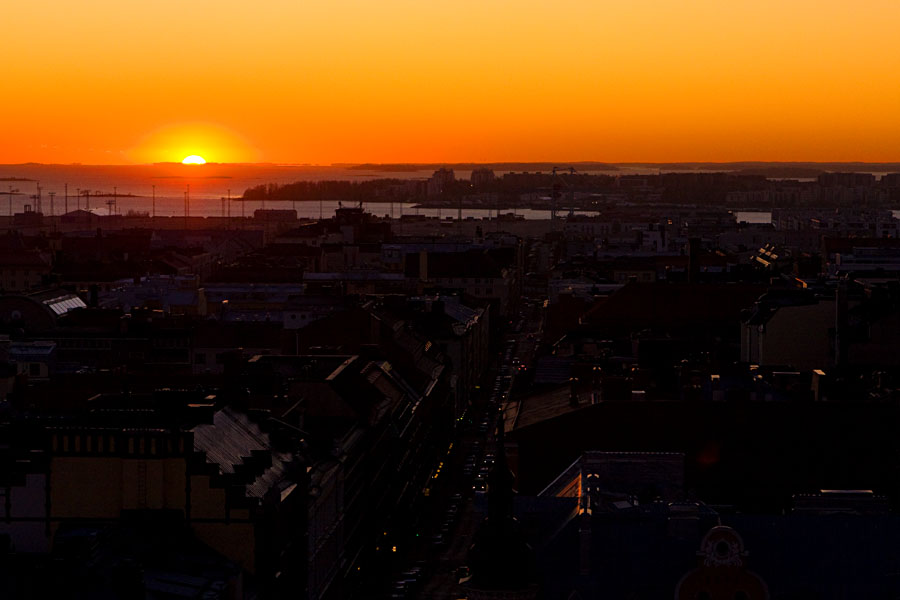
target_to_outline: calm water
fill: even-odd
[[[37,185],[42,187],[42,213],[51,214],[50,192],[55,193],[52,213],[57,214],[85,207],[85,198],[78,193],[89,189],[90,193],[123,194],[117,198],[117,213],[126,214],[129,210],[151,212],[155,193],[155,215],[160,216],[180,216],[184,214],[184,193],[190,191],[190,214],[194,216],[222,216],[223,210],[222,197],[240,197],[247,188],[270,183],[286,184],[301,180],[363,180],[375,178],[426,179],[433,173],[432,169],[398,172],[357,170],[339,167],[259,165],[207,165],[196,167],[177,164],[112,166],[26,164],[22,165],[0,165],[0,214],[8,215],[9,205],[7,192],[11,188],[19,192],[12,196],[12,212],[21,212],[26,204],[36,206]],[[318,217],[321,212],[319,202],[269,202],[265,203],[266,208],[296,208],[300,217]],[[246,216],[261,207],[263,203],[231,201],[231,216],[239,216],[243,205]],[[89,208],[101,214],[109,214],[108,197],[91,197]],[[420,209],[418,214],[433,216],[455,216],[455,211],[432,209]],[[366,206],[377,214],[390,214],[389,204],[371,203]],[[322,216],[330,216],[338,205],[336,201],[321,203]],[[549,211],[518,211],[527,218],[548,218]],[[394,215],[416,213],[411,205],[394,206]],[[465,216],[477,217],[488,216],[488,210],[465,210]],[[456,171],[457,178],[469,179],[471,171]],[[618,173],[639,173],[638,169]],[[66,202],[66,183],[69,197]]]
[[[26,164],[22,165],[0,165],[0,215],[8,215],[10,208],[7,192],[11,188],[19,192],[12,196],[12,212],[21,212],[26,204],[35,205],[38,184],[42,189],[42,212],[51,214],[50,192],[54,193],[52,213],[57,214],[85,207],[84,197],[79,197],[79,190],[88,190],[93,194],[131,194],[135,197],[119,196],[114,210],[123,215],[129,211],[152,212],[155,193],[155,215],[160,216],[180,216],[184,214],[185,191],[190,191],[190,214],[196,216],[221,216],[230,212],[231,216],[252,215],[253,211],[264,206],[261,202],[221,201],[225,197],[239,198],[247,188],[269,183],[285,184],[301,180],[363,180],[375,178],[426,179],[433,173],[431,168],[415,171],[394,172],[321,166],[239,165],[207,165],[195,167],[176,164],[99,166]],[[387,215],[418,214],[433,217],[456,217],[456,209],[414,209],[412,204],[386,203],[374,202],[366,204],[367,209],[378,215]],[[265,208],[295,208],[300,217],[314,218],[331,216],[338,205],[337,201],[313,202],[285,202],[267,201]],[[753,223],[771,223],[771,212],[739,211],[734,214],[738,221]],[[101,214],[109,214],[109,197],[90,197],[90,209]],[[516,212],[528,219],[549,219],[549,211],[523,209]],[[464,216],[477,218],[488,217],[494,211],[464,208]],[[636,168],[609,173],[614,174],[656,173],[658,169],[642,170]],[[457,178],[470,178],[470,171],[456,171]],[[67,183],[69,198],[65,200]]]
[[[734,213],[737,221],[752,224],[768,224],[772,222],[772,213],[768,211],[737,211]]]

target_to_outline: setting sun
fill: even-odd
[[[199,165],[206,164],[206,160],[202,157],[198,155],[189,155],[182,160],[182,164],[189,165]]]

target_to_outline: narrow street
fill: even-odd
[[[487,475],[502,451],[496,447],[496,429],[503,419],[502,407],[507,404],[517,377],[529,376],[542,327],[541,305],[526,302],[512,320],[507,333],[501,337],[496,361],[483,378],[478,395],[460,425],[458,436],[431,485],[414,544],[395,568],[392,576],[393,586],[389,594],[390,598],[447,599],[466,598],[466,590],[459,585],[459,580],[467,575],[467,556],[474,537],[485,516],[487,507],[486,486]]]

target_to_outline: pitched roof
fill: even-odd
[[[271,465],[245,485],[246,494],[251,497],[262,498],[272,485],[283,478],[291,458],[290,454],[272,450],[268,434],[262,431],[257,424],[251,421],[245,414],[226,407],[214,414],[212,424],[204,423],[194,428],[194,450],[205,454],[207,463],[216,465],[221,474],[234,474],[239,466],[243,464],[256,453],[265,452],[271,456]]]
[[[693,284],[671,283],[629,283],[608,297],[597,302],[582,318],[582,323],[590,325],[623,325],[649,327],[677,324],[739,322],[741,317],[741,310],[751,307],[766,290],[764,286],[745,284]]]

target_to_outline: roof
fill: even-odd
[[[497,278],[502,277],[502,267],[492,257],[491,250],[472,249],[464,252],[440,252],[427,254],[427,269],[429,278],[448,277],[483,278]],[[406,265],[405,272],[407,277],[417,277],[419,273],[420,256],[417,252],[406,255]]]
[[[900,238],[881,238],[869,237],[865,238],[845,237],[823,237],[823,250],[826,255],[834,253],[850,253],[856,248],[900,248]]]
[[[582,389],[577,391],[578,397],[578,406],[572,406],[570,399],[571,386],[568,383],[546,392],[520,398],[518,401],[510,402],[505,411],[505,430],[509,431],[526,427],[539,422],[582,409],[592,404],[592,391]]]
[[[50,264],[41,254],[36,248],[29,248],[20,234],[10,232],[4,235],[0,235],[0,266],[5,267],[32,268],[49,268]]]
[[[226,407],[214,414],[212,424],[205,423],[194,428],[194,450],[205,454],[207,463],[217,465],[220,474],[234,474],[237,466],[241,465],[255,453],[264,452],[271,456],[271,465],[245,486],[246,495],[261,499],[275,483],[283,479],[291,458],[290,454],[272,450],[268,434],[263,431],[243,413]]]
[[[741,310],[753,306],[758,297],[767,290],[764,286],[745,284],[695,284],[673,283],[629,283],[608,297],[597,302],[582,318],[582,322],[589,325],[632,326],[648,327],[677,324],[704,324],[729,322],[740,323]]]

